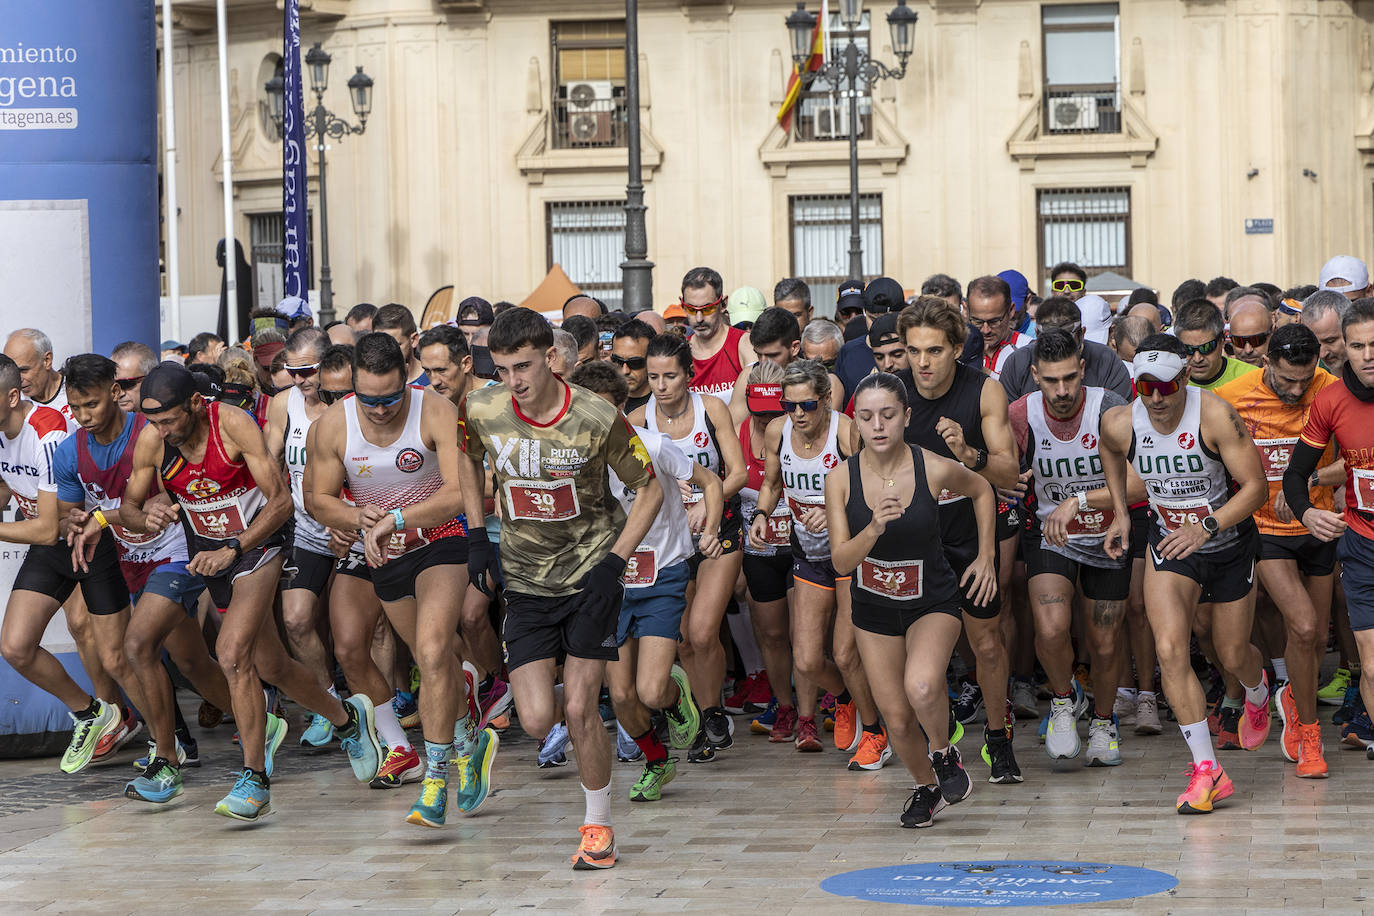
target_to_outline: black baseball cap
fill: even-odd
[[[475,324],[479,326],[491,325],[494,321],[494,310],[492,305],[486,300],[480,297],[473,296],[464,299],[460,304],[457,311],[457,319],[459,324]]]
[[[887,277],[878,277],[866,286],[863,292],[863,311],[873,314],[880,314],[901,310],[905,305],[905,292],[897,281]]]
[[[864,289],[864,284],[858,280],[845,280],[837,289],[837,312],[849,309],[861,309]]]
[[[874,320],[867,334],[869,344],[871,348],[898,342],[900,338],[897,327],[898,313],[890,311],[881,315]]]
[[[211,399],[216,393],[216,382],[207,374],[193,372],[181,363],[170,361],[164,361],[153,368],[143,380],[140,389],[140,405],[144,413],[158,413],[186,403],[197,393]],[[146,406],[149,401],[155,406]]]

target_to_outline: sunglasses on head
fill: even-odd
[[[712,302],[700,306],[688,304],[684,301],[680,302],[681,307],[686,310],[702,316],[710,315],[723,306],[726,297],[722,296]]]
[[[322,402],[327,405],[331,405],[336,401],[344,398],[353,393],[351,390],[330,390],[321,388],[317,390],[317,395]]]
[[[1074,278],[1053,281],[1051,288],[1055,291],[1061,292],[1068,291],[1081,291],[1084,287],[1084,281]]]
[[[808,413],[816,411],[820,403],[819,399],[812,399],[801,401],[792,401],[785,399],[781,399],[780,404],[784,412],[791,413],[799,409]]]
[[[1182,373],[1178,378],[1168,381],[1163,381],[1142,377],[1136,380],[1135,389],[1140,398],[1149,397],[1157,393],[1163,396],[1170,396],[1178,392],[1185,384]]]
[[[403,387],[399,390],[387,395],[366,395],[354,392],[357,400],[365,406],[379,408],[392,406],[400,402],[404,396],[407,388]]]
[[[645,369],[647,364],[647,357],[626,357],[613,354],[609,359],[614,365],[626,367],[633,371],[637,371]]]
[[[1215,351],[1220,343],[1221,338],[1217,337],[1210,341],[1196,346],[1192,345],[1182,344],[1186,356],[1190,357],[1195,354],[1208,355]]]
[[[1238,335],[1232,334],[1230,338],[1234,347],[1258,349],[1264,346],[1270,338],[1270,331],[1257,334],[1249,335]]]
[[[315,376],[318,371],[318,363],[301,366],[284,366],[285,371],[294,378],[309,378]]]
[[[135,377],[115,379],[122,391],[130,391],[139,386],[146,376],[141,375]]]

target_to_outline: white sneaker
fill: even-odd
[[[1089,723],[1089,739],[1085,765],[1090,767],[1119,765],[1123,762],[1119,749],[1119,741],[1117,725],[1112,721],[1094,717]]]
[[[1134,698],[1118,693],[1114,701],[1113,714],[1120,725],[1134,725],[1136,721],[1137,709],[1137,702]]]
[[[1073,697],[1059,698],[1052,698],[1045,740],[1045,747],[1048,754],[1052,759],[1067,759],[1077,756],[1080,752],[1082,745],[1076,726],[1075,705]]]
[[[1019,717],[1027,719],[1033,719],[1039,717],[1038,703],[1034,686],[1026,681],[1017,679],[1012,682],[1011,699],[1014,714]]]
[[[1157,696],[1153,693],[1140,693],[1137,698],[1135,720],[1135,734],[1140,735],[1158,735],[1162,731],[1159,717]]]

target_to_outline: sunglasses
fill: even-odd
[[[1292,316],[1298,316],[1302,314],[1302,310],[1301,303],[1294,299],[1285,299],[1277,306],[1277,310],[1284,314]]]
[[[1010,315],[1010,309],[1001,315],[995,318],[987,319],[969,318],[969,324],[976,328],[991,327],[1007,319]]]
[[[1162,396],[1170,396],[1178,392],[1185,385],[1181,374],[1178,378],[1170,381],[1161,381],[1144,378],[1137,379],[1135,383],[1135,389],[1138,395],[1143,398],[1158,394]]]
[[[1190,357],[1195,354],[1208,355],[1215,351],[1220,344],[1221,338],[1219,337],[1205,343],[1196,346],[1181,344],[1186,356]]]
[[[1084,287],[1084,281],[1076,279],[1062,279],[1053,282],[1051,288],[1055,291],[1081,291]]]
[[[283,366],[286,372],[293,378],[309,378],[317,375],[319,364],[317,363],[300,366]]]
[[[1230,339],[1234,347],[1258,349],[1264,346],[1270,338],[1270,331],[1258,334],[1250,335],[1236,335],[1232,334]]]
[[[136,377],[115,379],[122,391],[130,391],[140,385],[145,376],[140,375]]]
[[[407,389],[404,387],[399,390],[390,394],[373,396],[355,392],[356,399],[365,406],[378,408],[389,407],[399,403],[405,395]]]
[[[618,355],[611,355],[610,360],[614,365],[626,367],[633,371],[637,371],[645,369],[647,364],[647,357],[625,357]]]
[[[681,307],[686,310],[697,314],[704,317],[713,313],[717,310],[722,307],[726,298],[722,296],[713,302],[698,306],[688,304],[684,301],[680,303]]]
[[[353,393],[351,390],[331,390],[320,388],[316,392],[321,402],[327,405],[331,405],[335,402],[344,398]]]
[[[802,401],[792,401],[785,399],[780,399],[780,405],[785,413],[792,413],[799,409],[808,413],[816,411],[820,403],[818,399],[813,399]]]

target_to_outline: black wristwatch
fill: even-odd
[[[1201,521],[1201,526],[1208,534],[1210,538],[1216,536],[1219,531],[1219,525],[1214,516],[1207,515]]]
[[[223,546],[232,548],[235,553],[235,562],[242,558],[244,551],[238,538],[230,538],[223,541]]]
[[[982,448],[977,448],[974,462],[970,469],[976,472],[983,470],[987,466],[988,460],[988,453],[986,449]]]

